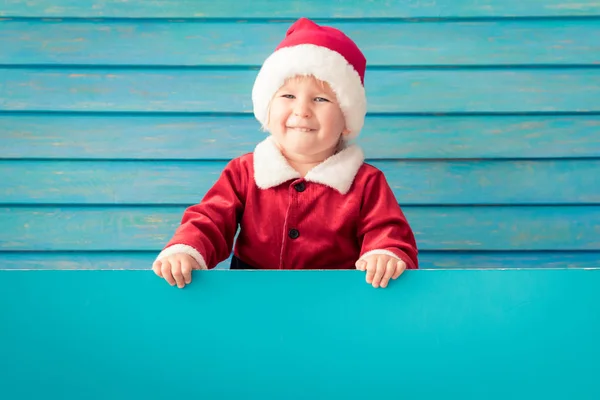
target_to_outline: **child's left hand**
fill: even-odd
[[[391,256],[379,254],[374,254],[357,261],[355,265],[358,270],[367,271],[366,278],[366,282],[370,284],[375,288],[380,287],[384,288],[388,285],[389,279],[396,279],[403,273],[406,268],[406,263]]]

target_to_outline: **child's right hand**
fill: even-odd
[[[185,253],[178,253],[160,259],[154,262],[152,268],[155,274],[164,279],[172,286],[176,285],[180,288],[182,288],[187,284],[191,283],[191,271],[201,269],[201,267],[193,257]]]

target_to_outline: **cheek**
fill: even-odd
[[[285,122],[286,118],[285,109],[279,105],[277,104],[273,104],[269,112],[269,126],[273,126],[273,127],[281,125]]]
[[[338,125],[341,130],[344,130],[346,128],[346,124],[345,119],[343,115],[340,115],[339,119],[338,120]]]
[[[337,132],[342,132],[345,128],[345,119],[342,113],[341,112],[337,112],[329,115],[328,124],[332,130],[339,131]]]

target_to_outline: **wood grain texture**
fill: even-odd
[[[600,29],[600,3],[593,1],[530,0],[354,1],[295,1],[211,2],[204,0],[96,0],[92,2],[69,0],[5,0],[0,9],[0,85],[0,269],[27,266],[40,269],[133,268],[148,264],[168,239],[179,222],[184,205],[198,202],[229,159],[250,151],[265,136],[252,116],[250,93],[258,67],[271,52],[295,17],[307,16],[341,28],[358,42],[370,62],[366,82],[370,115],[359,141],[371,161],[384,171],[416,232],[424,268],[583,268],[598,266],[600,247],[600,188],[596,182],[600,172]]]
[[[401,205],[436,204],[557,204],[600,203],[600,187],[597,183],[600,172],[600,160],[522,161],[413,161],[375,160],[370,163],[382,171]],[[226,165],[226,161],[171,162],[99,161],[0,161],[0,203],[39,204],[189,204],[198,203],[218,178]]]
[[[313,18],[407,18],[506,17],[553,16],[575,16],[600,15],[600,6],[596,0],[530,0],[526,1],[512,0],[445,0],[431,1],[409,0],[394,1],[386,0],[371,0],[366,3],[360,0],[343,1],[331,1],[309,0],[281,2],[277,0],[257,0],[247,3],[230,0],[215,2],[208,0],[158,0],[149,2],[142,0],[96,0],[92,1],[70,0],[4,0],[0,10],[0,16],[47,17],[81,17],[85,18],[106,17],[143,18],[295,18],[303,16]]]
[[[434,271],[408,271],[385,290],[377,290],[364,283],[364,273],[351,271],[195,271],[192,284],[184,290],[172,288],[148,271],[0,271],[0,299],[3,327],[0,331],[0,372],[4,399],[116,399],[150,398],[158,400],[178,398],[203,399],[393,399],[404,398],[430,400],[444,398],[501,400],[560,399],[599,399],[600,386],[596,384],[600,333],[600,269],[588,270]],[[183,350],[164,343],[175,336]],[[398,374],[399,369],[415,372]]]
[[[290,21],[272,22],[225,21],[189,22],[157,21],[150,23],[127,20],[115,22],[84,22],[62,21],[53,22],[6,20],[0,22],[0,64],[93,65],[195,66],[200,65],[261,65],[283,38]],[[430,23],[370,21],[357,22],[332,22],[327,24],[340,29],[354,39],[367,58],[369,67],[395,65],[438,65],[600,64],[600,33],[597,20],[539,20],[533,21],[507,20],[484,22],[452,22]]]
[[[600,250],[600,206],[496,206],[492,207],[404,207],[405,213],[416,235],[419,249],[427,250]],[[151,207],[32,207],[0,207],[0,221],[3,227],[0,231],[0,250],[5,251],[75,250],[79,251],[96,250],[118,251],[125,250],[159,250],[167,243],[180,221],[185,207],[175,206]]]
[[[572,251],[550,252],[523,251],[515,252],[439,251],[433,252],[424,250],[419,253],[419,269],[510,269],[527,268],[531,269],[552,268],[600,268],[600,251],[586,251],[580,252]],[[127,252],[120,251],[100,252],[38,252],[0,252],[0,270],[80,270],[84,269],[97,270],[145,270],[149,270],[159,251]],[[230,259],[218,264],[217,269],[229,269]]]
[[[253,70],[88,70],[75,69],[65,70],[40,69],[0,69],[0,110],[91,111],[119,111],[252,112],[251,90],[257,72]],[[600,69],[575,69],[507,70],[375,70],[367,73],[366,80],[369,112],[391,113],[456,112],[571,112],[600,111]]]
[[[170,116],[146,114],[137,116],[99,115],[84,116],[76,115],[0,115],[0,158],[95,159],[194,159],[199,160],[230,159],[254,150],[255,145],[265,137],[252,115],[234,116]],[[368,116],[358,141],[369,159],[424,158],[491,158],[598,157],[600,153],[600,116],[583,116],[450,116],[405,117],[401,116]]]

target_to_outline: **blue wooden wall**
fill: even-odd
[[[198,202],[229,159],[250,151],[264,136],[251,113],[251,87],[261,61],[270,54],[294,19],[303,15],[339,27],[355,38],[368,58],[367,87],[370,111],[361,138],[368,160],[385,172],[417,236],[422,268],[598,267],[600,252],[600,3],[592,0],[547,0],[343,1],[155,1],[5,0],[0,6],[0,269],[146,269],[175,229],[186,206]]]

